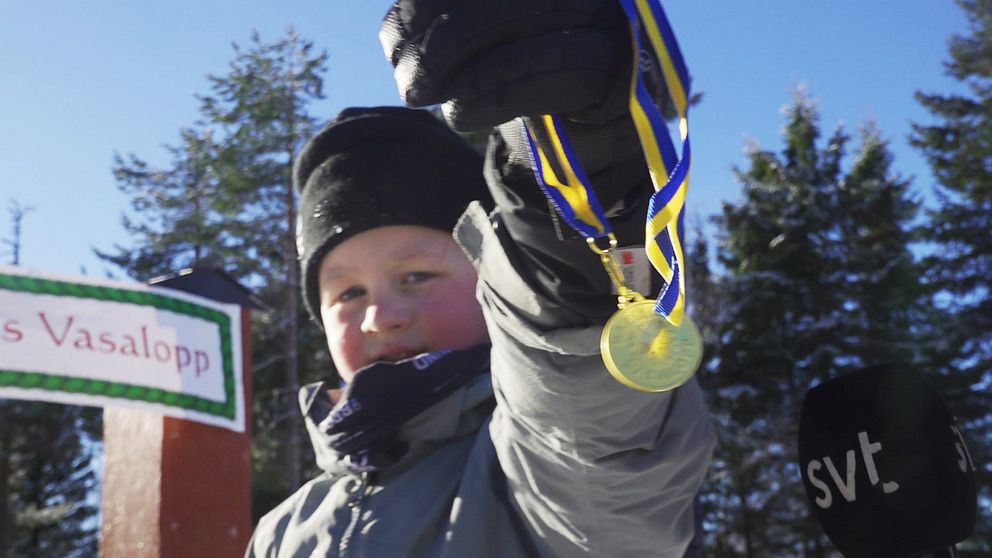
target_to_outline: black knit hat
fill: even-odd
[[[293,177],[300,199],[297,241],[300,260],[303,296],[311,314],[320,324],[318,272],[323,259],[337,244],[358,233],[387,225],[418,225],[450,232],[466,207],[472,200],[489,200],[482,173],[482,157],[441,121],[426,111],[396,107],[346,108],[306,144],[296,160]]]

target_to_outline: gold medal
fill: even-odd
[[[666,318],[654,312],[654,301],[641,300],[624,306],[610,318],[603,329],[600,346],[603,360],[609,372],[621,383],[637,390],[648,392],[659,392],[673,389],[683,384],[695,373],[701,362],[703,349],[699,331],[690,317],[685,315],[680,326],[674,326]]]
[[[645,392],[659,392],[673,389],[685,383],[696,371],[701,363],[703,350],[701,336],[697,327],[688,315],[683,315],[680,325],[674,325],[665,317],[655,312],[655,304],[627,287],[621,268],[614,258],[617,241],[610,233],[608,248],[599,248],[593,240],[587,240],[588,245],[599,257],[618,294],[618,310],[606,323],[601,335],[600,349],[605,366],[615,379],[626,386]]]
[[[629,107],[655,191],[651,197],[645,225],[646,256],[666,283],[656,305],[626,286],[623,268],[615,258],[617,239],[610,230],[609,216],[597,201],[596,193],[566,133],[565,124],[559,116],[549,114],[524,120],[536,180],[561,217],[585,238],[590,249],[598,255],[618,296],[618,310],[603,327],[600,348],[605,367],[621,383],[635,389],[650,392],[670,390],[686,382],[701,364],[703,350],[699,330],[686,314],[685,269],[681,232],[689,179],[690,155],[687,114],[691,95],[684,62],[667,19],[658,0],[644,0],[636,3],[622,2],[634,39],[633,64],[637,71],[633,72],[629,90]],[[678,157],[656,98],[651,100],[640,65],[642,55],[646,55],[659,68],[678,117],[682,152]],[[651,41],[642,41],[645,30],[651,30]],[[598,243],[605,239],[610,243],[604,248]]]

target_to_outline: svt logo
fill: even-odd
[[[833,500],[833,493],[829,485],[817,476],[825,466],[830,478],[840,495],[848,502],[856,501],[856,486],[855,477],[857,470],[856,449],[846,451],[845,473],[843,477],[829,456],[825,456],[822,460],[813,459],[806,465],[806,473],[810,483],[822,493],[813,500],[820,508],[825,509],[831,507]],[[882,451],[882,443],[870,441],[867,432],[858,432],[858,438],[862,460],[870,482],[872,486],[882,483],[882,489],[885,494],[895,493],[899,488],[898,482],[883,482],[879,478],[873,455]]]

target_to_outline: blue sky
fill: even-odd
[[[348,105],[397,104],[398,98],[377,38],[378,25],[390,2],[345,0],[265,2],[258,0],[180,0],[167,2],[0,0],[0,153],[0,238],[12,236],[7,207],[11,200],[34,208],[23,221],[21,264],[39,271],[101,275],[114,270],[93,256],[92,249],[131,244],[119,222],[128,200],[118,193],[111,172],[113,153],[134,153],[154,164],[168,161],[163,145],[177,143],[179,129],[197,120],[196,93],[208,93],[207,74],[222,75],[233,54],[231,42],[247,44],[253,29],[269,42],[278,38],[291,26],[329,54],[324,101],[312,107],[315,114],[328,119]],[[921,196],[930,192],[931,178],[925,162],[907,143],[911,122],[930,123],[930,116],[913,99],[914,91],[951,92],[961,87],[944,74],[948,38],[967,31],[964,15],[951,0],[793,1],[669,0],[664,5],[681,44],[696,90],[704,93],[704,101],[689,115],[693,149],[693,181],[688,202],[690,214],[704,217],[719,211],[721,201],[737,201],[741,187],[733,180],[732,166],[746,164],[742,149],[748,141],[778,151],[781,147],[782,110],[800,85],[820,104],[822,129],[828,133],[841,123],[855,136],[865,119],[875,120],[895,154],[894,171],[915,178],[912,185]]]

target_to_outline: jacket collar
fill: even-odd
[[[494,405],[487,358],[473,360],[473,366],[481,368],[466,376],[467,380],[452,389],[441,399],[431,403],[407,418],[396,429],[391,438],[404,446],[405,452],[385,468],[391,471],[400,469],[447,442],[476,431],[490,415]],[[339,414],[348,403],[347,394],[336,405],[332,402],[325,381],[303,386],[300,391],[300,404],[319,468],[330,473],[342,473],[356,470],[354,459],[340,450],[340,440],[328,432],[327,426],[333,414]]]

